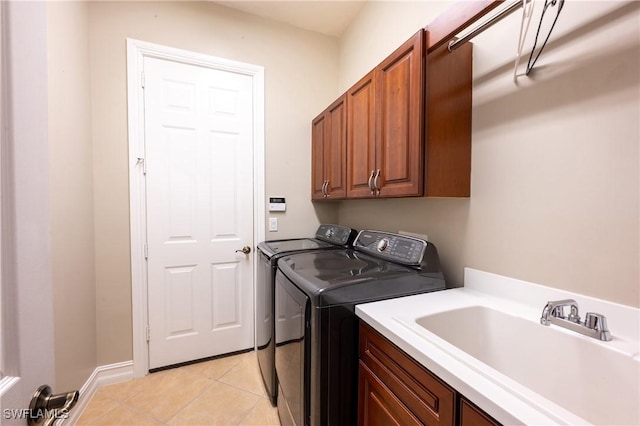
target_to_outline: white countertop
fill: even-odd
[[[549,300],[576,299],[581,310],[604,314],[607,318],[609,329],[615,338],[609,342],[602,342],[576,333],[578,339],[587,339],[590,345],[599,345],[601,349],[616,352],[640,362],[640,310],[635,308],[467,268],[465,272],[465,287],[358,305],[355,312],[359,317],[416,360],[497,420],[504,424],[588,424],[582,417],[565,409],[539,394],[504,376],[417,325],[415,318],[471,306],[484,306],[532,321],[538,322],[543,308]],[[568,330],[558,328],[560,333],[574,333]],[[548,348],[548,350],[563,350],[560,348]]]

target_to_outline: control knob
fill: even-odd
[[[378,251],[382,252],[386,250],[387,249],[389,245],[389,241],[387,238],[383,238],[377,243],[377,247]]]

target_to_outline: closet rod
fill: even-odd
[[[455,37],[449,42],[448,49],[451,52],[477,35],[481,33],[493,25],[523,6],[523,1],[517,0],[512,3],[500,12],[476,28],[460,38]],[[534,0],[527,0],[530,1]]]

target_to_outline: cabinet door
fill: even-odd
[[[500,424],[483,411],[476,407],[474,405],[464,398],[460,398],[460,426],[500,426]]]
[[[359,386],[360,392],[358,414],[358,426],[395,426],[423,425],[407,408],[384,384],[381,380],[377,377],[360,361],[359,372]]]
[[[329,199],[345,198],[346,194],[346,139],[347,135],[346,114],[346,94],[337,99],[325,112],[324,145],[324,179],[328,180],[326,192]]]
[[[424,31],[420,30],[376,68],[376,116],[377,122],[376,165],[380,171],[377,183],[381,196],[393,197],[404,196],[421,196],[423,192],[423,140],[422,119],[423,113]]]
[[[312,200],[324,199],[324,194],[323,190],[324,182],[324,151],[325,129],[325,115],[324,112],[312,121]]]
[[[433,426],[453,426],[455,418],[455,404],[456,392],[430,372],[420,365],[380,334],[364,323],[360,321],[360,331],[359,350],[360,360],[377,379],[423,424]],[[361,386],[360,391],[360,397],[368,397]]]
[[[348,125],[347,142],[347,198],[365,198],[374,196],[369,185],[372,174],[376,169],[375,162],[376,158],[375,149],[375,82],[374,78],[375,72],[371,71],[348,91],[347,96]]]

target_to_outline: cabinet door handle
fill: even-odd
[[[325,193],[325,197],[328,197],[329,195],[329,182],[331,181],[327,180],[325,182],[325,187],[324,191]]]
[[[380,194],[381,187],[380,186],[380,169],[377,169],[374,179],[374,185],[377,194]]]
[[[370,191],[371,195],[373,195],[375,191],[375,189],[373,185],[374,174],[375,172],[376,171],[372,170],[368,180],[368,184]]]

